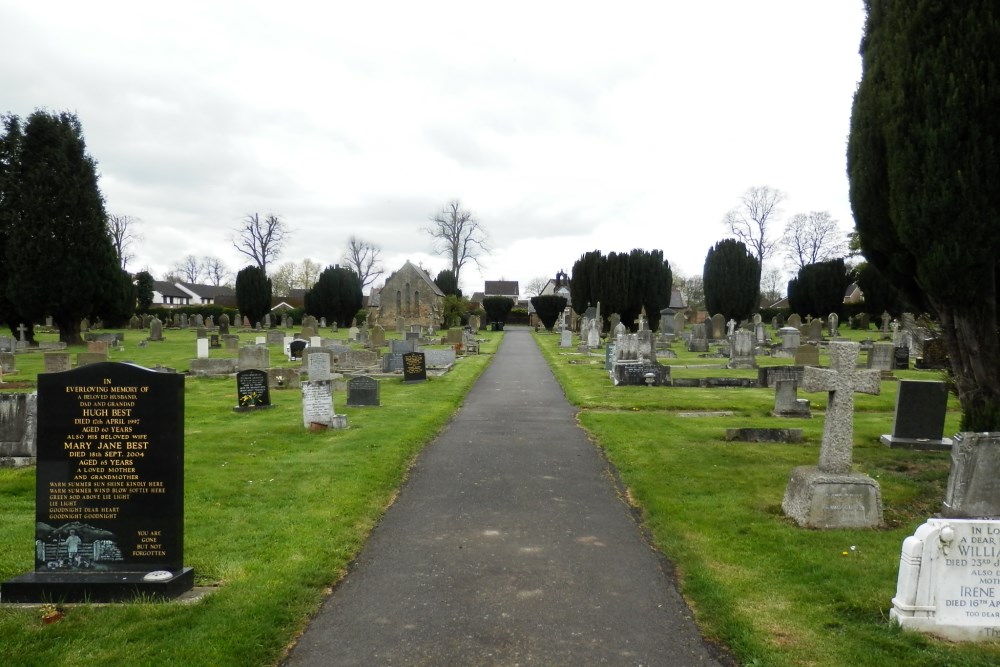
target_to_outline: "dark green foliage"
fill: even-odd
[[[711,248],[706,257],[703,272],[703,282],[706,308],[710,314],[722,313],[726,319],[741,321],[749,318],[758,306],[761,264],[742,242],[732,239],[724,239]]]
[[[672,271],[661,250],[647,251],[635,248],[628,254],[611,252],[606,258],[598,250],[585,253],[574,265],[570,288],[573,310],[579,314],[584,314],[588,305],[601,304],[602,318],[606,319],[612,312],[621,315],[621,321],[634,330],[636,318],[644,308],[650,325],[655,331],[659,321],[659,311],[668,306],[672,288]]]
[[[135,275],[137,294],[137,311],[141,313],[146,313],[153,303],[153,295],[154,279],[147,271],[140,271]]]
[[[468,310],[468,302],[461,297],[453,294],[448,294],[443,301],[442,321],[441,325],[444,329],[467,324],[469,315]]]
[[[791,280],[788,285],[788,297],[791,310],[803,316],[810,314],[825,320],[829,313],[834,312],[840,315],[845,291],[851,280],[842,258],[806,265],[799,270],[796,278]]]
[[[100,317],[106,328],[126,328],[132,316],[136,311],[137,286],[133,283],[130,273],[124,270],[120,270],[114,280],[109,283],[106,290],[101,293],[92,315]]]
[[[9,115],[2,118],[4,131],[0,138],[0,320],[8,325],[12,333],[16,335],[16,326],[26,319],[19,315],[6,295],[6,288],[8,272],[6,259],[6,249],[11,228],[18,218],[12,204],[13,190],[16,180],[16,170],[23,135],[19,117]],[[28,340],[33,341],[33,330]]]
[[[508,297],[498,296],[490,296],[483,299],[482,305],[490,322],[497,322],[502,323],[506,322],[507,317],[514,305],[513,300]]]
[[[5,294],[18,316],[34,322],[50,314],[60,331],[60,340],[70,344],[80,344],[80,320],[106,305],[109,289],[120,299],[120,269],[107,229],[103,198],[97,184],[96,162],[87,154],[80,122],[74,114],[36,111],[30,115],[21,135],[19,125],[8,121],[6,129],[15,136],[6,139],[8,165],[3,180],[2,221],[6,228],[5,264],[7,272]]]
[[[559,316],[565,309],[567,302],[566,298],[558,295],[541,295],[530,298],[530,301],[543,325],[548,330],[552,330]]]
[[[886,279],[882,275],[873,264],[866,262],[859,265],[855,270],[855,279],[864,296],[863,311],[875,317],[886,311],[896,317],[900,316],[906,309],[902,294]]]
[[[261,268],[252,265],[248,265],[237,273],[235,288],[237,305],[241,314],[249,319],[251,326],[263,320],[265,314],[269,312],[271,307],[272,283]]]
[[[1000,252],[997,222],[1000,217],[1000,46],[1000,6],[993,2],[960,3],[923,0],[870,0],[862,47],[863,76],[855,95],[847,153],[851,202],[863,255],[910,303],[938,316],[968,428],[983,431],[1000,429],[1000,341],[997,336],[997,262]]]
[[[446,270],[439,271],[434,281],[438,288],[446,295],[454,295],[458,297],[462,297],[462,292],[459,288],[457,280],[454,273],[450,270]]]
[[[338,266],[328,266],[320,275],[315,285],[306,293],[304,301],[306,312],[318,318],[326,317],[328,321],[337,322],[338,326],[350,326],[352,320],[361,308],[363,301],[363,295],[360,279],[352,269]]]

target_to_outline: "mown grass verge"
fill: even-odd
[[[72,606],[58,623],[43,625],[38,609],[0,606],[0,665],[275,665],[344,571],[398,490],[415,455],[445,425],[494,353],[502,334],[484,333],[483,354],[462,359],[449,373],[421,384],[405,385],[398,379],[382,380],[380,408],[346,408],[344,393],[334,394],[336,412],[348,414],[349,430],[314,433],[302,427],[301,396],[297,390],[271,390],[273,409],[247,414],[235,413],[236,380],[187,378],[185,390],[185,564],[195,568],[198,585],[215,587],[214,592],[190,604],[155,602]],[[6,579],[33,569],[34,469],[0,469],[0,577]],[[160,363],[185,370],[195,351],[194,332],[167,331],[167,342],[139,348],[126,337],[126,351],[112,353],[112,360],[129,359],[146,366]],[[40,353],[17,356],[19,375],[4,379],[30,383],[43,367]],[[278,345],[270,351],[274,365],[292,365],[281,358]]]
[[[675,564],[680,586],[707,638],[727,646],[747,666],[882,667],[886,665],[983,667],[1000,664],[1000,644],[958,645],[899,630],[887,617],[895,591],[901,542],[941,507],[951,456],[945,453],[890,450],[879,445],[879,436],[892,430],[897,383],[884,381],[880,396],[856,395],[854,467],[876,478],[882,487],[886,526],[877,530],[801,530],[782,514],[781,503],[790,472],[797,465],[816,465],[827,394],[798,394],[810,400],[813,419],[780,419],[769,416],[774,403],[774,389],[728,389],[614,387],[604,369],[603,352],[589,363],[573,350],[560,349],[558,336],[541,333],[535,338],[570,401],[581,409],[578,420],[604,450],[641,513],[655,543]],[[804,444],[752,444],[725,441],[726,427],[803,428]],[[675,366],[674,376],[756,376],[756,372],[693,367],[726,363],[689,354],[677,345],[678,358],[661,361]],[[960,416],[956,400],[950,398],[945,434],[956,433]],[[908,379],[942,379],[936,372],[900,371],[895,375]],[[700,411],[732,412],[732,416],[690,416]]]

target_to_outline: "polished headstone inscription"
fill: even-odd
[[[425,354],[418,352],[410,352],[402,355],[403,361],[403,382],[419,382],[427,380]]]
[[[254,409],[271,407],[271,402],[269,390],[269,377],[267,371],[256,369],[246,369],[236,373],[237,387],[237,406],[233,409],[239,411],[249,411]]]
[[[175,597],[193,587],[193,569],[183,567],[183,497],[184,375],[154,372],[131,364],[105,362],[58,373],[45,373],[38,375],[38,461],[36,478],[35,571],[3,583],[0,592],[5,602],[58,600],[71,601],[106,601],[128,599],[141,595]]]

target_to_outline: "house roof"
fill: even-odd
[[[236,293],[232,288],[225,286],[221,286],[191,283],[180,282],[176,284],[179,288],[196,296],[202,298],[214,298],[221,295],[232,295]]]
[[[174,297],[186,299],[191,298],[191,294],[187,291],[183,290],[173,283],[166,281],[153,281],[153,289],[165,297]]]
[[[515,296],[519,295],[519,285],[518,281],[507,281],[503,280],[495,281],[486,280],[485,285],[484,292],[486,296]]]

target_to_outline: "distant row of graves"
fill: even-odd
[[[879,394],[882,380],[896,380],[892,372],[908,368],[911,352],[921,361],[935,341],[926,328],[918,327],[910,315],[901,324],[883,315],[882,340],[860,344],[839,337],[837,316],[802,323],[794,316],[786,323],[773,322],[770,332],[757,316],[742,326],[717,316],[689,328],[682,318],[661,319],[659,332],[651,331],[643,313],[636,322],[637,332],[630,333],[614,314],[607,339],[603,338],[600,305],[585,314],[576,333],[562,326],[560,344],[572,364],[602,353],[609,382],[616,386],[680,387],[703,386],[774,388],[776,418],[810,418],[809,402],[797,397],[797,389],[828,394],[818,464],[791,470],[781,507],[787,516],[801,527],[814,529],[875,528],[883,524],[882,496],[878,481],[852,468],[854,393]],[[1000,433],[959,433],[952,439],[943,436],[949,391],[943,381],[900,380],[892,432],[880,438],[887,447],[952,451],[952,468],[940,515],[928,519],[902,545],[897,590],[890,616],[906,628],[920,630],[952,640],[988,640],[1000,638],[1000,485]],[[672,379],[669,365],[660,362],[678,356],[671,348],[677,343],[705,358],[718,357],[724,369],[757,369],[757,378],[745,376]],[[801,429],[776,428],[729,429],[726,439],[769,440],[801,441]],[[786,358],[793,363],[757,368],[757,355]],[[933,363],[917,363],[917,368],[941,367],[946,361],[936,356]],[[820,350],[828,354],[829,368],[820,367]],[[867,362],[859,364],[861,351],[867,351]]]
[[[174,598],[193,588],[194,571],[183,564],[184,375],[168,368],[145,369],[132,364],[107,361],[109,350],[123,349],[125,334],[93,334],[86,352],[77,353],[74,368],[68,351],[45,350],[45,372],[38,375],[37,393],[0,394],[0,456],[9,464],[37,463],[34,570],[0,584],[0,602],[77,601],[120,601],[142,596]],[[429,367],[443,373],[455,363],[459,353],[479,349],[472,329],[450,329],[442,339],[430,339],[430,332],[416,328],[406,331],[403,340],[391,340],[383,355],[384,331],[352,328],[346,341],[318,336],[319,323],[307,321],[300,332],[246,330],[252,340],[225,331],[225,315],[214,330],[201,321],[196,323],[196,357],[191,360],[190,376],[231,376],[235,378],[235,414],[270,409],[273,390],[298,389],[301,393],[303,427],[313,431],[348,428],[347,417],[334,411],[334,390],[345,390],[347,407],[381,407],[381,382],[394,378],[410,385],[427,381]],[[213,338],[237,341],[237,355],[212,358]],[[154,345],[165,337],[153,318],[148,334],[138,345]],[[271,347],[277,344],[292,365],[271,366]],[[423,346],[442,342],[444,349]]]

